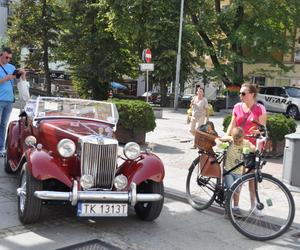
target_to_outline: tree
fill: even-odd
[[[109,7],[105,1],[89,0],[83,1],[75,0],[69,2],[65,14],[65,20],[61,26],[62,33],[60,50],[62,59],[65,59],[69,65],[72,72],[72,79],[76,86],[78,91],[82,96],[97,99],[106,99],[110,81],[121,79],[122,75],[126,72],[126,68],[130,67],[128,59],[129,52],[122,42],[116,39],[113,34],[109,29],[109,20],[108,15],[109,11]]]
[[[52,57],[50,50],[56,48],[58,41],[58,31],[59,33],[58,25],[60,18],[60,8],[59,1],[55,0],[42,0],[38,1],[34,0],[23,0],[16,2],[13,6],[13,14],[10,21],[11,23],[8,33],[9,38],[13,48],[18,51],[25,47],[29,49],[30,52],[25,62],[26,67],[35,70],[41,70],[45,75],[45,82],[47,90],[47,95],[51,96],[51,84],[49,62]]]
[[[189,21],[194,27],[197,32],[197,36],[204,46],[200,49],[210,56],[214,69],[210,70],[210,75],[218,76],[222,80],[225,85],[240,84],[244,81],[243,66],[244,63],[253,64],[259,62],[264,62],[279,67],[284,70],[289,69],[283,64],[282,57],[284,53],[291,52],[294,45],[296,28],[299,27],[299,19],[300,7],[296,0],[254,0],[250,1],[246,0],[232,0],[226,8],[221,8],[221,1],[202,0],[198,1],[186,1],[186,9]]]
[[[167,84],[175,80],[176,60],[178,41],[180,2],[175,0],[162,1],[158,0],[131,0],[125,1],[111,0],[107,0],[110,6],[111,12],[110,18],[111,28],[117,38],[127,42],[127,45],[135,65],[135,72],[137,72],[137,66],[141,61],[141,56],[143,49],[150,48],[152,52],[152,60],[155,65],[155,71],[152,73],[151,82],[159,83],[162,96],[162,102],[166,102]],[[195,31],[191,25],[186,24],[183,31],[182,54],[182,62],[180,83],[182,88],[185,81],[191,74],[195,74],[194,65],[203,65],[201,54],[201,47],[199,47],[199,40],[195,40]],[[134,69],[134,64],[131,68]]]

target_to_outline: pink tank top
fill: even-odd
[[[258,103],[254,104],[249,112],[244,112],[242,108],[242,103],[240,102],[235,105],[233,109],[233,115],[235,116],[236,126],[241,127],[242,127],[243,130],[245,135],[251,135],[250,128],[254,127],[258,127],[253,123],[252,122],[253,119],[259,121],[259,117],[267,112],[264,106]],[[246,138],[254,145],[255,145],[255,138]],[[246,116],[248,118],[245,120]],[[245,121],[245,122],[242,121],[246,120]]]

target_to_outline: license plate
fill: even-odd
[[[78,203],[77,211],[77,215],[81,217],[126,217],[128,214],[128,204],[110,203]]]

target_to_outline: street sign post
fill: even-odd
[[[148,48],[146,49],[144,49],[142,53],[142,59],[144,63],[140,64],[140,70],[142,71],[146,71],[146,100],[148,103],[148,94],[149,90],[148,89],[149,85],[148,84],[148,77],[149,71],[154,71],[154,65],[155,64],[151,63],[152,58],[152,54],[150,49]]]

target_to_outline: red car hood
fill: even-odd
[[[96,135],[100,134],[107,137],[112,137],[113,133],[113,129],[112,125],[103,123],[103,122],[90,121],[70,119],[57,119],[55,120],[46,120],[41,122],[39,129],[40,133],[44,133],[48,136],[52,136],[56,137],[56,136],[65,134],[65,136],[70,135],[68,136],[74,137],[72,136],[79,137],[89,135]]]

